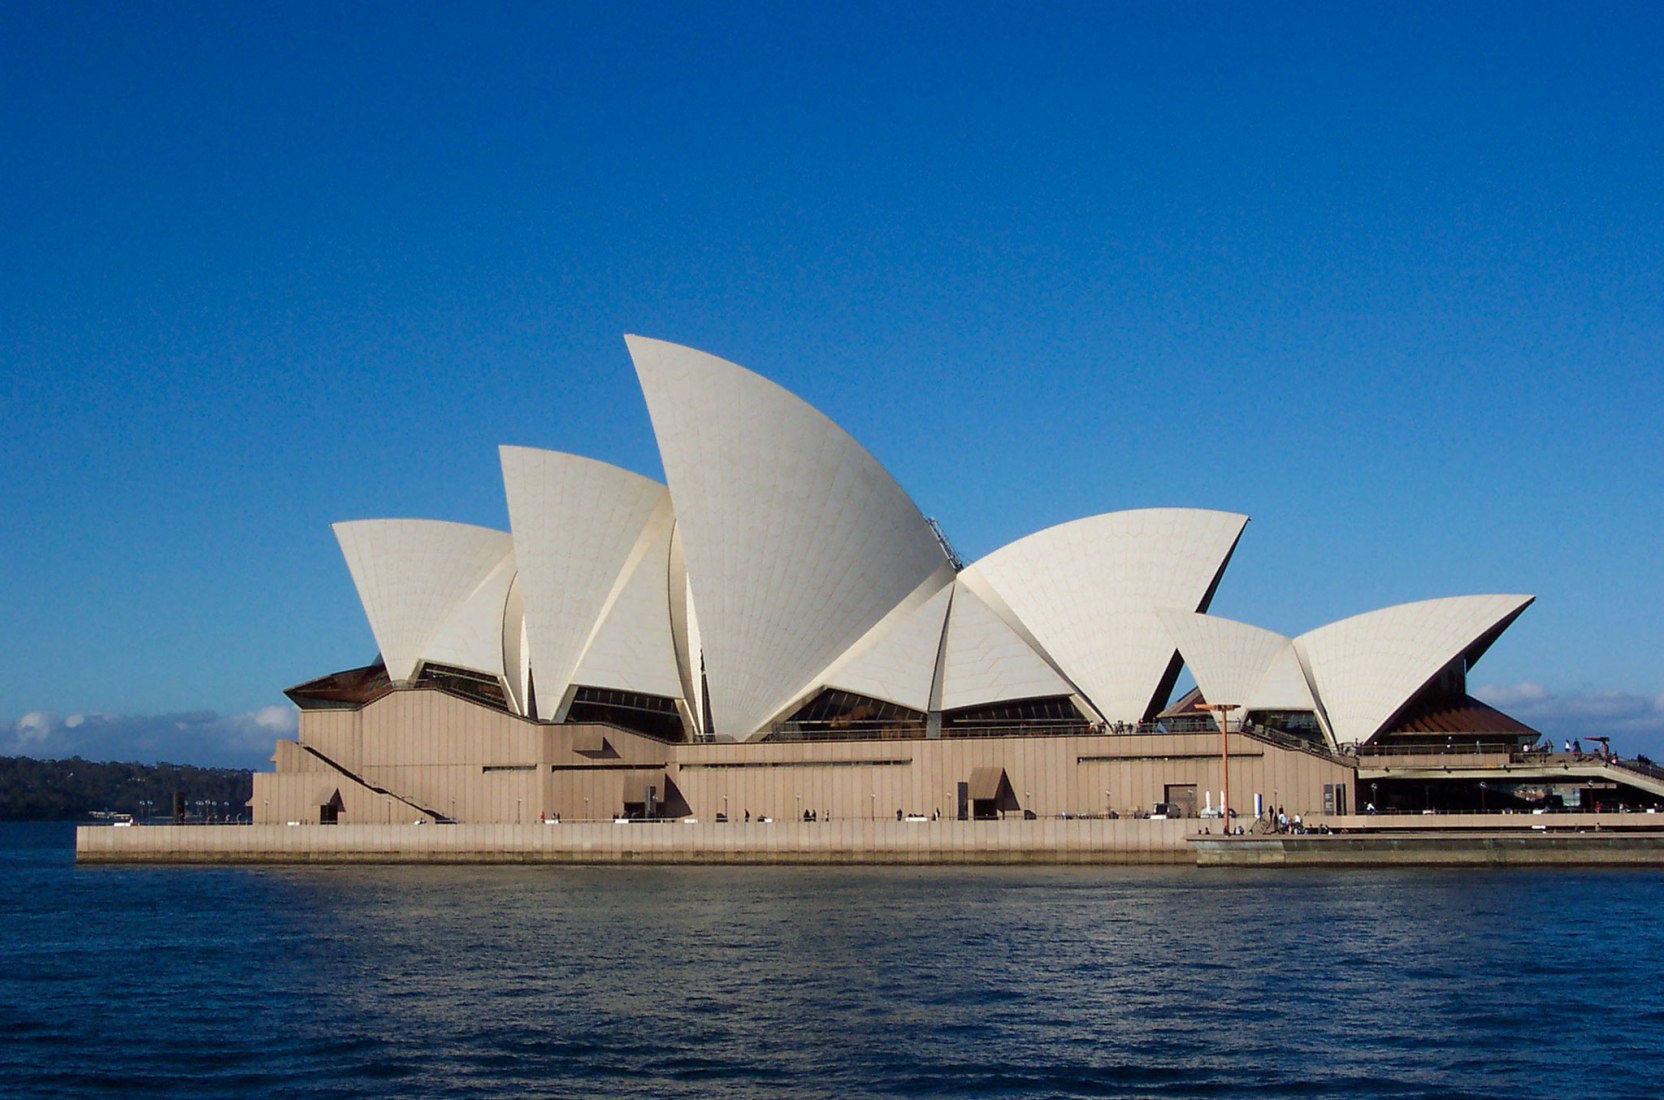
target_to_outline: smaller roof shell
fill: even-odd
[[[1076,689],[1024,638],[964,584],[955,584],[943,655],[939,710],[948,711],[1006,701],[1060,695],[1073,695]]]
[[[500,453],[520,584],[520,593],[539,718],[557,718],[577,670],[629,566],[646,529],[667,498],[664,485],[624,469],[581,456],[527,447],[503,446]]]
[[[1209,704],[1233,704],[1241,717],[1252,711],[1315,711],[1315,700],[1293,647],[1293,640],[1277,633],[1233,620],[1205,614],[1165,609],[1157,613]]]
[[[1402,604],[1354,616],[1301,635],[1293,641],[1309,680],[1315,687],[1334,740],[1341,744],[1362,744],[1381,732],[1401,709],[1447,667],[1460,658],[1469,667],[1535,598],[1528,595],[1491,594],[1442,598]]]
[[[1248,519],[1242,514],[1189,508],[1153,508],[1102,514],[1054,526],[1002,547],[970,566],[962,576],[1012,625],[1024,628],[1054,665],[1080,689],[1102,718],[1138,722],[1163,704],[1177,670],[1174,644],[1155,612],[1162,607],[1204,611]]]
[[[471,525],[422,519],[379,519],[335,523],[333,528],[392,681],[410,681],[421,661],[431,658],[433,642],[443,636],[442,651],[456,663],[497,675],[502,669],[501,646],[493,647],[489,634],[481,643],[473,621],[492,598],[481,590],[501,585],[505,592],[513,567],[513,542],[508,533]]]

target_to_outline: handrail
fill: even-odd
[[[1361,757],[1444,756],[1505,756],[1524,755],[1520,750],[1493,742],[1488,744],[1482,741],[1454,741],[1421,745],[1415,744],[1367,744],[1356,746],[1356,754]]]
[[[1657,780],[1664,781],[1664,768],[1648,761],[1644,762],[1636,759],[1622,759],[1616,756],[1611,756],[1606,761],[1609,765]]]
[[[1327,745],[1323,745],[1277,730],[1262,726],[1234,731],[1243,736],[1285,749],[1304,752],[1329,762],[1357,766],[1357,760],[1353,755],[1331,749]]]

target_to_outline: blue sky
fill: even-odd
[[[0,564],[0,751],[258,763],[290,718],[281,688],[374,657],[375,647],[328,527],[336,519],[416,515],[507,527],[495,447],[509,442],[580,452],[660,477],[648,421],[621,338],[633,331],[698,346],[771,376],[841,422],[890,469],[969,560],[1055,521],[1149,504],[1228,508],[1253,516],[1213,610],[1290,634],[1401,600],[1492,590],[1540,596],[1474,672],[1490,697],[1551,732],[1617,730],[1620,747],[1664,754],[1664,371],[1664,9],[1656,5],[784,4],[64,4],[16,0],[0,9]]]

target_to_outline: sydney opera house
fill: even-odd
[[[1369,801],[1410,807],[1430,789],[1396,779],[1386,763],[1459,747],[1474,754],[1516,754],[1539,740],[1538,733],[1466,694],[1467,672],[1533,600],[1521,594],[1429,599],[1362,614],[1291,637],[1207,613],[1248,517],[1209,509],[1159,508],[1096,514],[1031,534],[967,564],[867,450],[819,411],[758,374],[686,346],[627,337],[662,459],[666,484],[578,455],[514,446],[500,449],[509,531],[429,519],[363,519],[334,527],[379,650],[377,661],[290,688],[301,713],[297,740],[278,743],[273,772],[257,774],[251,807],[257,822],[330,822],[824,819],[919,816],[961,819],[1211,813],[1229,784],[1232,810],[1344,813]],[[1196,689],[1172,698],[1186,666]]]

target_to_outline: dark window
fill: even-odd
[[[663,741],[678,742],[685,740],[683,720],[674,699],[662,696],[613,689],[579,686],[565,720],[571,723],[592,722],[609,724]]]
[[[850,692],[826,688],[805,704],[785,722],[776,725],[766,739],[775,741],[870,739],[905,739],[922,738],[925,734],[925,715],[921,712],[885,701]]]
[[[1053,696],[1003,702],[943,712],[943,737],[957,737],[1059,735],[1084,734],[1088,732],[1088,723],[1068,696]]]
[[[500,681],[496,677],[465,669],[438,664],[428,663],[423,666],[417,677],[417,684],[423,687],[445,691],[483,704],[498,710],[506,711],[510,709]]]

